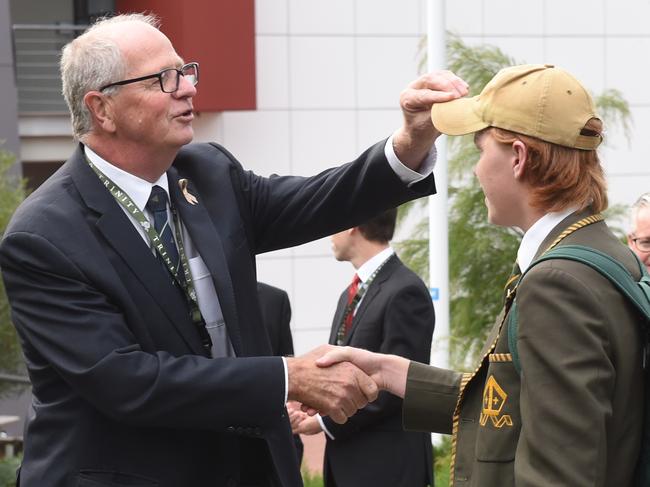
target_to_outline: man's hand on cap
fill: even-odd
[[[421,76],[410,83],[400,96],[400,104],[404,118],[404,125],[394,134],[393,145],[397,157],[407,166],[416,169],[429,152],[434,141],[440,134],[434,127],[431,120],[430,110],[433,104],[446,102],[467,95],[469,91],[467,83],[450,71],[434,71]]]

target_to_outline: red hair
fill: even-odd
[[[528,157],[524,174],[524,179],[532,188],[531,206],[546,212],[560,211],[571,206],[578,206],[580,211],[589,206],[597,213],[606,209],[608,205],[605,176],[596,150],[585,150],[570,148],[499,128],[491,127],[489,129],[497,142],[509,145],[518,140],[524,143],[528,150]],[[596,135],[602,132],[602,123],[597,119],[591,119],[583,130],[583,135]]]

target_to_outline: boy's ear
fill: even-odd
[[[527,165],[527,161],[529,153],[527,146],[523,142],[519,140],[515,140],[512,144],[511,148],[513,153],[512,166],[515,179],[519,179],[523,178]]]

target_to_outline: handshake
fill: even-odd
[[[289,382],[288,397],[289,401],[287,405],[294,433],[313,434],[320,430],[313,416],[317,413],[330,418],[340,424],[345,423],[349,417],[376,399],[380,390],[386,390],[400,397],[404,396],[409,361],[401,357],[370,352],[365,350],[349,347],[338,347],[331,345],[323,345],[299,357],[287,358]]]

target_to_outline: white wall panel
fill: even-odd
[[[294,162],[293,173],[299,175],[310,176],[321,172],[325,169],[347,162],[355,158],[356,134],[355,112],[351,110],[305,110],[292,112],[291,142],[292,146],[292,158]]]
[[[634,121],[632,126],[629,141],[622,130],[613,128],[607,130],[606,137],[606,145],[601,153],[603,163],[609,175],[633,175],[639,177],[643,174],[647,174],[646,186],[649,188],[645,191],[650,191],[650,166],[648,159],[650,152],[650,138],[646,135],[650,125],[650,107],[632,107],[632,114]]]
[[[650,2],[647,0],[607,0],[605,3],[605,26],[607,35],[650,35]]]
[[[288,0],[255,0],[255,22],[257,35],[270,34],[286,34],[288,31]]]
[[[606,54],[607,67],[606,72],[606,86],[620,90],[631,104],[650,104],[650,91],[648,87],[648,76],[650,68],[650,37],[611,37],[607,39]]]
[[[343,289],[350,283],[354,270],[350,264],[337,262],[332,256],[317,258],[296,258],[294,289],[292,306],[294,310],[294,326],[298,329],[318,329],[324,331],[323,340],[327,340],[332,319],[335,311],[338,298]],[[319,344],[314,342],[313,346]]]
[[[418,53],[419,37],[369,37],[358,39],[356,44],[357,48],[356,64],[357,74],[357,93],[358,105],[360,109],[371,108],[399,108],[399,93],[413,80],[418,76],[417,65],[423,54]]]
[[[289,28],[291,34],[342,34],[351,35],[354,31],[354,2],[350,0],[289,0]]]
[[[290,173],[289,128],[289,113],[285,111],[245,111],[235,112],[224,112],[223,118],[224,130],[224,145],[245,167],[261,175],[268,175],[272,173],[285,174]]]
[[[603,92],[605,80],[605,59],[604,54],[605,40],[601,37],[585,37],[577,38],[555,37],[547,37],[545,49],[546,54],[545,58],[548,62],[567,70],[579,79],[592,93],[597,94]]]
[[[289,107],[289,89],[288,38],[283,36],[257,36],[256,41],[256,81],[257,109],[285,109]]]
[[[543,27],[543,10],[544,2],[541,0],[530,0],[526,1],[518,0],[488,0],[484,2],[484,9],[483,13],[484,21],[484,33],[490,35],[542,35],[544,30]],[[471,15],[471,11],[467,11],[467,15]]]
[[[323,328],[319,329],[304,329],[297,323],[293,322],[292,325],[294,348],[296,355],[300,355],[309,351],[320,345],[327,343],[329,336],[329,326],[327,330]]]
[[[484,0],[453,0],[445,2],[445,9],[447,30],[457,35],[478,35],[483,34],[484,10]]]
[[[193,123],[194,135],[194,142],[215,142],[223,144],[224,140],[223,113],[215,113],[200,113],[196,115]]]
[[[392,35],[420,35],[424,33],[422,19],[426,14],[422,0],[356,0],[357,9],[356,14],[356,34],[361,35]]]
[[[347,109],[354,108],[356,103],[355,96],[355,80],[354,39],[350,37],[291,37],[290,42],[290,63],[291,103],[293,108],[306,109],[320,108]]]
[[[330,236],[327,236],[305,244],[300,246],[294,247],[294,255],[302,257],[331,257],[332,255]]]
[[[359,110],[357,119],[358,127],[358,143],[356,152],[360,153],[379,141],[388,137],[401,126],[402,120],[402,112],[397,106],[394,110]]]
[[[258,280],[285,290],[288,294],[293,308],[293,302],[292,298],[294,291],[294,260],[288,257],[272,257],[271,254],[263,254],[257,258],[257,270]]]
[[[547,35],[565,35],[572,36],[600,34],[604,33],[605,23],[605,1],[601,0],[545,0],[544,11],[545,27],[543,32]]]

